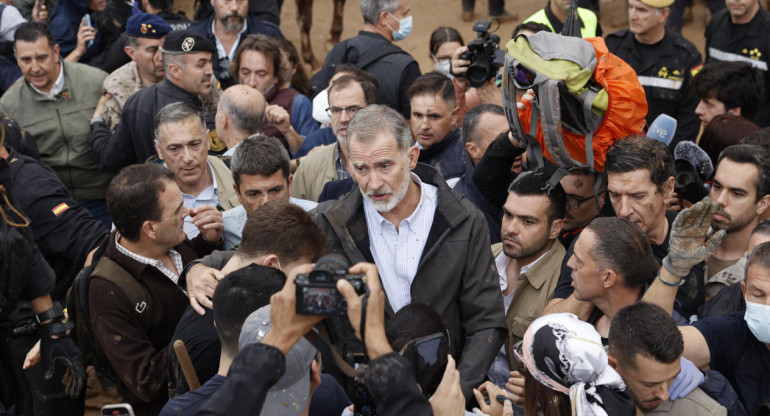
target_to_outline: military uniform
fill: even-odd
[[[106,103],[101,115],[110,131],[114,131],[120,121],[123,107],[128,99],[141,89],[154,85],[143,79],[139,73],[136,62],[132,61],[121,67],[108,76],[105,80],[103,86],[104,92],[112,94],[112,98]]]
[[[706,63],[716,61],[739,61],[749,63],[762,72],[765,83],[765,92],[770,88],[770,72],[768,66],[770,58],[770,13],[761,6],[751,22],[741,25],[733,24],[728,9],[713,16],[706,30]],[[770,94],[765,93],[765,99],[759,109],[756,119],[757,124],[763,127],[770,126]]]
[[[663,39],[654,45],[643,45],[636,41],[633,34],[627,28],[607,36],[605,40],[609,51],[621,58],[635,70],[644,89],[649,109],[646,118],[648,125],[660,114],[666,114],[678,120],[676,134],[670,145],[672,149],[680,140],[694,140],[698,133],[700,126],[699,118],[694,112],[699,100],[688,86],[693,72],[702,62],[701,55],[693,44],[668,28]],[[646,53],[639,53],[642,48],[648,48]],[[656,59],[649,59],[652,55]]]

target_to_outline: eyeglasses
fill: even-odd
[[[326,109],[327,114],[331,117],[332,116],[339,116],[344,110],[347,115],[351,117],[360,110],[363,108],[357,105],[353,105],[344,108],[338,107],[331,107]]]
[[[581,204],[594,198],[594,194],[587,197],[582,197],[575,195],[570,194],[566,194],[567,201],[567,205],[573,209],[578,209],[581,205]],[[597,194],[597,197],[605,193],[607,191],[602,191]]]

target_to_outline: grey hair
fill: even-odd
[[[242,140],[236,148],[231,160],[231,170],[234,182],[236,186],[240,186],[241,178],[243,174],[249,175],[270,176],[280,170],[287,182],[290,174],[290,157],[288,152],[278,139],[260,134],[254,134]]]
[[[241,101],[233,100],[233,94],[228,94],[226,90],[221,96],[219,102],[219,109],[223,114],[227,114],[234,124],[235,128],[248,134],[254,134],[258,132],[263,124],[264,110],[256,113],[251,112],[251,107],[250,103]]]
[[[399,0],[360,0],[360,5],[361,13],[364,19],[365,23],[376,25],[378,21],[379,14],[383,11],[386,11],[392,14],[399,8]]]
[[[164,69],[167,73],[169,70],[169,64],[173,64],[177,66],[181,69],[185,69],[185,63],[184,54],[175,54],[164,52],[162,52],[162,60]]]
[[[405,155],[412,144],[412,136],[409,125],[402,115],[395,110],[385,105],[370,105],[358,111],[350,121],[348,126],[347,139],[345,145],[349,152],[351,138],[355,136],[356,141],[366,143],[373,141],[377,138],[378,133],[387,132],[393,136],[400,151]]]
[[[745,271],[745,278],[748,278],[748,274],[749,270],[752,266],[759,266],[765,268],[770,268],[770,242],[766,242],[756,246],[753,250],[748,256]]]
[[[202,129],[205,133],[206,129],[205,120],[203,114],[196,108],[184,102],[176,102],[167,105],[159,111],[155,118],[155,137],[157,141],[162,141],[160,130],[162,126],[168,123],[183,122],[193,118],[199,121]]]
[[[136,36],[126,35],[125,36],[125,45],[134,49],[138,49],[138,41]]]

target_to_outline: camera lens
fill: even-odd
[[[487,80],[491,78],[490,73],[490,64],[487,59],[481,58],[473,62],[468,68],[466,76],[468,80],[471,87],[478,88],[484,85]]]

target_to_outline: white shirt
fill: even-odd
[[[248,214],[242,204],[223,213],[224,233],[223,231],[224,241],[224,249],[228,250],[240,244],[242,237],[242,232],[248,218]],[[306,211],[310,211],[318,205],[317,202],[289,197],[289,203],[299,206]]]
[[[196,208],[205,205],[210,205],[215,207],[220,204],[217,191],[218,189],[216,178],[209,163],[207,161],[207,167],[208,173],[212,179],[212,184],[200,192],[198,196],[190,195],[182,192],[184,206],[189,209]],[[184,218],[184,230],[190,240],[200,234],[200,230],[192,223],[192,219],[189,215]]]
[[[125,255],[139,262],[156,268],[166,276],[176,285],[178,281],[179,275],[183,269],[183,264],[181,254],[171,248],[168,253],[172,260],[176,269],[176,271],[168,269],[163,263],[162,261],[142,256],[131,251],[119,244],[120,237],[119,233],[116,233],[116,248]]]
[[[16,7],[7,4],[0,16],[0,39],[11,42],[14,42],[14,35],[17,28],[26,21]]]
[[[504,344],[497,354],[494,361],[487,374],[488,378],[499,387],[504,388],[510,375],[510,368]],[[499,276],[499,282],[502,293],[508,288],[508,280],[506,270],[511,258],[502,252],[496,257],[495,262]],[[521,267],[520,275],[526,273],[539,261],[545,256],[547,252],[529,264]],[[515,293],[515,289],[509,295],[503,295],[506,316]]]
[[[59,75],[53,86],[51,88],[50,92],[48,93],[43,92],[35,87],[33,84],[29,84],[33,89],[33,90],[42,95],[48,98],[53,99],[62,91],[64,86],[65,76],[63,70],[63,61],[60,57],[60,70]]]
[[[239,45],[240,40],[240,36],[247,30],[247,21],[248,20],[244,19],[244,24],[242,29],[239,33],[229,52],[225,50],[223,45],[216,34],[215,25],[217,19],[213,18],[211,26],[211,30],[215,38],[215,42],[217,50],[217,54],[219,58],[227,57],[230,62],[232,62],[234,58],[235,53]]]
[[[223,156],[228,157],[232,157],[240,144],[240,142],[233,147],[227,150],[223,155]]]
[[[421,189],[420,201],[414,212],[398,225],[398,229],[381,215],[368,200],[364,197],[364,208],[370,242],[370,248],[381,278],[382,284],[391,306],[396,313],[401,308],[411,303],[411,285],[418,268],[419,264],[432,224],[437,205],[437,188],[431,184],[422,183],[419,177],[412,172],[412,179]]]

